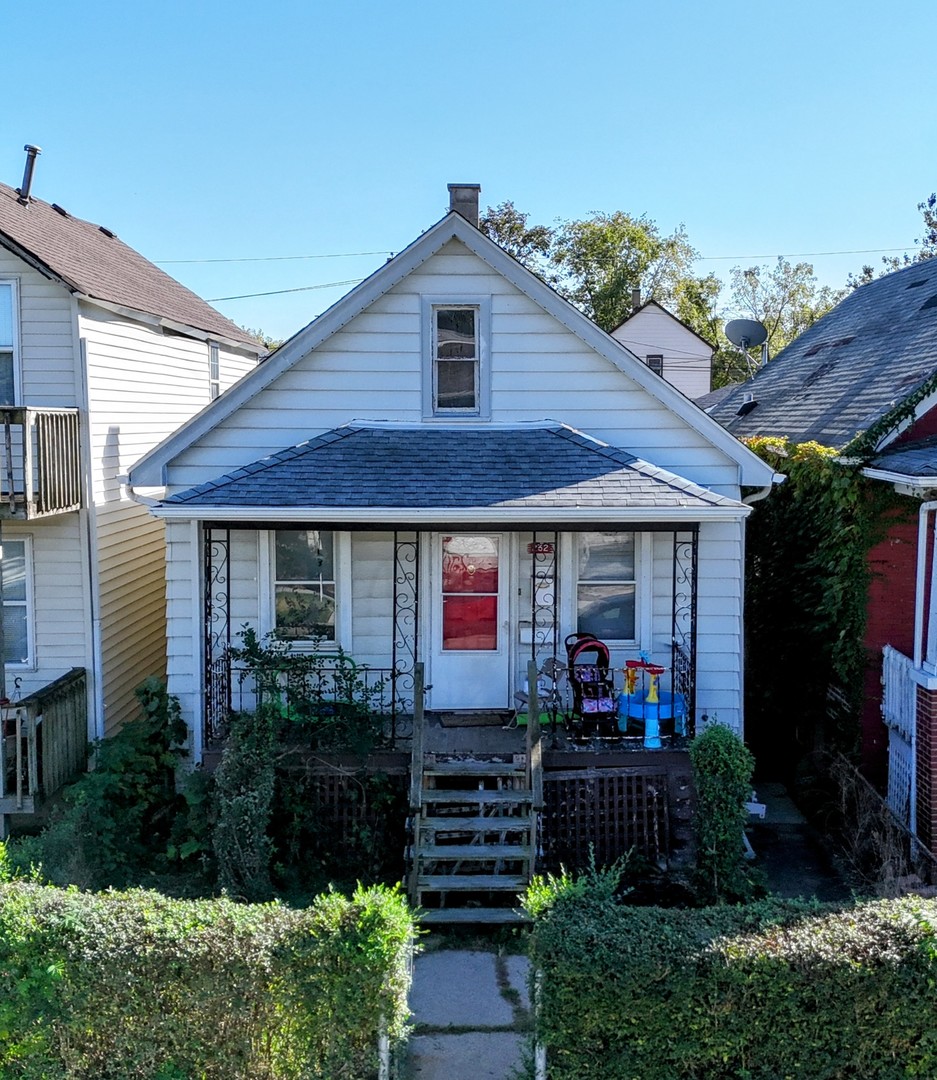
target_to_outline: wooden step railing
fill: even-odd
[[[0,519],[28,520],[76,510],[81,504],[79,414],[77,409],[0,406]]]
[[[75,668],[40,690],[15,703],[9,703],[0,710],[2,735],[0,739],[0,836],[5,835],[7,815],[33,813],[42,802],[84,770],[87,760],[88,737],[87,728],[87,678],[84,668]]]

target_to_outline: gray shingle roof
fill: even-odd
[[[899,445],[885,453],[876,456],[870,463],[873,468],[914,477],[937,477],[937,435]]]
[[[734,506],[734,502],[558,423],[551,427],[446,429],[431,426],[408,428],[352,423],[169,498],[166,503],[207,507],[434,508],[620,508],[629,507],[664,508]]]
[[[895,272],[857,289],[712,410],[711,415],[737,436],[762,435],[786,436],[797,442],[812,440],[841,449],[908,397],[937,370],[937,258]],[[746,393],[753,393],[757,405],[743,417],[736,415]]]
[[[159,317],[233,341],[257,347],[257,343],[243,330],[119,239],[96,225],[59,211],[41,200],[31,198],[27,207],[19,203],[16,190],[0,183],[0,243],[14,250],[18,247],[73,290],[93,298]]]

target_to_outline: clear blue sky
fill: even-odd
[[[42,146],[33,193],[104,225],[207,299],[361,278],[383,262],[382,253],[349,258],[217,263],[175,261],[398,251],[446,211],[448,181],[480,182],[483,206],[511,199],[537,222],[618,209],[651,216],[666,232],[682,222],[702,256],[698,273],[771,260],[775,255],[911,247],[921,228],[916,204],[937,188],[937,68],[933,63],[934,0],[761,3],[687,0],[633,2],[526,0],[453,4],[212,0],[44,2],[37,6],[6,5],[2,18],[5,105],[0,123],[0,180],[19,186],[26,141]],[[288,337],[342,294],[346,287],[216,303],[234,321]],[[820,281],[841,286],[848,272],[880,254],[812,257]]]

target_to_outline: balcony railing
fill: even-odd
[[[27,520],[77,510],[81,504],[78,409],[0,406],[0,519]]]
[[[85,669],[75,668],[49,685],[20,701],[7,704],[0,709],[0,836],[4,834],[5,815],[33,813],[44,799],[52,795],[84,769],[87,761],[88,738],[87,725],[87,685]]]

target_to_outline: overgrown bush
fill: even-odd
[[[842,1080],[937,1076],[937,1031],[933,1023],[933,988],[937,974],[937,902],[917,898],[874,902],[841,909],[802,901],[762,901],[746,906],[722,906],[690,911],[627,907],[560,889],[553,903],[542,904],[529,940],[535,991],[539,998],[537,1037],[547,1048],[550,1080],[782,1080]]]
[[[697,796],[694,824],[696,847],[695,881],[701,899],[705,902],[739,901],[752,898],[757,888],[754,872],[744,858],[743,834],[748,815],[744,803],[750,798],[754,759],[740,739],[727,727],[714,722],[691,743],[689,750]]]
[[[144,891],[90,895],[15,881],[0,887],[0,1075],[11,1080],[258,1080],[353,1080],[375,1076],[377,1035],[382,1026],[393,1040],[403,1036],[407,1015],[406,998],[415,927],[405,901],[396,890],[359,888],[350,900],[335,893],[320,896],[307,910],[241,905],[228,901],[175,901]]]
[[[10,846],[10,857],[18,866],[41,865],[44,877],[57,884],[74,884],[84,888],[119,887],[138,879],[141,871],[165,866],[170,836],[181,805],[175,784],[176,768],[186,752],[183,748],[186,732],[177,701],[169,696],[160,680],[150,678],[135,691],[141,706],[141,715],[127,722],[115,735],[94,745],[95,768],[64,791],[63,804],[41,835],[21,839]]]

